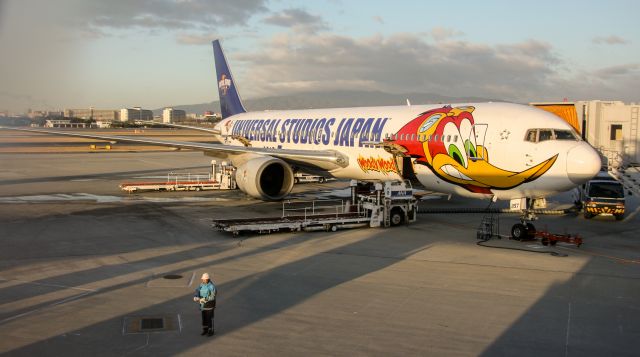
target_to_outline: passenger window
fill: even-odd
[[[437,142],[438,140],[438,134],[435,134],[434,137],[434,141]]]
[[[428,142],[429,140],[429,143],[432,139],[432,135],[429,135],[427,139]]]
[[[447,137],[446,141],[449,142],[451,141],[451,135],[447,135]]]
[[[453,141],[456,142],[458,141],[458,137],[459,136],[455,135]]]
[[[539,130],[539,134],[538,141],[540,142],[548,140],[550,140],[554,137],[553,136],[552,130],[548,129],[541,129]]]

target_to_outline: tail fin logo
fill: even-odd
[[[227,78],[226,74],[222,74],[218,84],[221,95],[226,95],[228,91],[232,84],[232,83],[231,79]]]

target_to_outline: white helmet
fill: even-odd
[[[210,277],[208,273],[203,273],[201,279],[204,279],[209,280],[210,278]]]

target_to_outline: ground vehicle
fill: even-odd
[[[597,215],[613,215],[618,220],[623,220],[625,211],[625,197],[623,185],[605,172],[601,172],[591,180],[586,183],[581,187],[580,200],[583,210],[584,217],[589,219]]]
[[[213,227],[221,231],[231,232],[235,237],[242,232],[267,233],[285,231],[335,231],[339,229],[344,229],[362,227],[388,227],[416,221],[417,215],[417,200],[413,195],[413,190],[410,181],[388,181],[384,183],[374,183],[374,190],[366,194],[358,194],[358,184],[357,180],[351,180],[351,200],[288,201],[283,202],[281,217],[264,217],[233,219],[213,219]]]
[[[298,183],[315,182],[323,183],[327,181],[327,178],[323,176],[316,175],[312,175],[298,172],[294,174],[294,183]]]

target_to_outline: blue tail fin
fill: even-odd
[[[247,112],[242,103],[236,87],[220,44],[219,40],[214,40],[212,43],[216,69],[221,110],[221,114],[223,119],[236,114]]]

